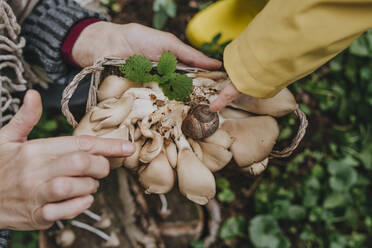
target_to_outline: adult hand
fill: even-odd
[[[240,93],[232,83],[230,83],[222,90],[221,91],[216,99],[211,103],[210,107],[210,111],[214,112],[218,111],[222,109],[231,102],[235,99],[240,95]]]
[[[72,137],[63,137],[33,140],[27,141],[27,136],[39,120],[42,112],[42,108],[40,95],[35,90],[31,90],[26,93],[23,106],[10,122],[0,130],[0,229],[12,229],[21,230],[44,229],[50,227],[56,220],[73,218],[89,207],[93,201],[92,193],[96,192],[99,185],[97,179],[107,176],[110,170],[108,160],[103,156],[127,156],[133,153],[134,147],[126,141],[118,139],[106,139],[88,136]]]
[[[135,23],[121,25],[108,22],[97,22],[85,28],[74,45],[72,51],[72,56],[78,65],[82,67],[88,66],[93,64],[95,60],[107,56],[112,56],[124,58],[128,58],[132,55],[136,54],[145,56],[153,61],[158,61],[164,52],[170,51],[182,62],[189,65],[206,69],[217,69],[221,67],[221,62],[217,60],[209,58],[199,51],[185,44],[172,34],[154,29]]]

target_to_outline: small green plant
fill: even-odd
[[[116,13],[120,12],[121,11],[121,7],[120,6],[117,2],[117,0],[100,0],[100,5],[107,8],[112,11]]]
[[[219,201],[229,203],[235,200],[235,193],[230,189],[230,185],[228,180],[225,178],[218,178],[216,182],[216,184],[217,188],[221,191],[217,194],[217,198]]]
[[[194,240],[190,243],[190,247],[193,248],[204,248],[205,246],[204,247],[204,242],[201,240]]]
[[[26,232],[16,231],[12,231],[11,234],[11,247],[14,248],[37,248],[39,247],[38,242],[39,244],[39,232],[37,231],[30,231]]]
[[[175,56],[169,51],[161,55],[157,68],[157,73],[151,74],[152,68],[152,64],[150,60],[143,56],[138,55],[134,55],[129,58],[124,65],[120,66],[120,70],[123,75],[134,82],[146,83],[152,81],[157,82],[163,91],[164,94],[171,100],[183,101],[187,101],[192,91],[192,79],[185,75],[176,72],[177,60]]]
[[[205,54],[210,57],[215,58],[219,60],[222,60],[223,56],[223,52],[225,48],[231,41],[227,41],[222,43],[220,41],[222,35],[221,33],[217,33],[210,42],[203,43],[200,48],[201,51]]]
[[[153,20],[153,27],[157,29],[163,29],[166,23],[169,18],[173,18],[176,16],[177,10],[177,6],[174,0],[155,0],[153,3],[153,9],[154,13]]]
[[[240,237],[244,237],[245,231],[245,218],[241,216],[237,217],[231,217],[227,219],[224,223],[222,223],[219,234],[219,237],[224,240],[231,240]]]

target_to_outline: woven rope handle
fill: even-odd
[[[273,150],[270,155],[269,158],[282,158],[289,157],[298,146],[301,141],[305,135],[308,124],[308,121],[305,114],[298,108],[294,111],[294,113],[299,120],[300,124],[296,135],[293,139],[290,145],[282,150]]]
[[[75,128],[78,124],[73,115],[69,109],[69,102],[78,86],[81,80],[89,74],[93,74],[91,80],[88,98],[86,106],[86,113],[93,107],[97,105],[97,90],[101,80],[101,74],[104,69],[104,66],[118,66],[124,64],[126,60],[112,57],[106,57],[106,58],[99,60],[92,66],[84,68],[80,73],[75,76],[71,82],[65,89],[63,92],[61,103],[62,107],[62,111],[68,122],[70,124]],[[306,116],[300,109],[296,109],[294,113],[300,121],[299,128],[296,135],[289,146],[280,151],[275,150],[271,152],[269,158],[282,158],[290,156],[293,152],[298,146],[305,134],[308,123]],[[180,70],[193,73],[198,72],[206,72],[202,69],[189,67],[181,65],[177,65],[177,69]],[[157,62],[153,62],[153,67],[157,66]]]
[[[83,69],[80,73],[76,75],[70,83],[64,90],[62,95],[61,106],[62,112],[66,118],[69,124],[73,126],[75,128],[78,124],[74,117],[69,108],[69,102],[81,80],[86,76],[99,70],[103,70],[103,67],[100,67],[96,65],[92,65],[94,66],[87,67]],[[90,86],[90,87],[88,99],[87,104],[88,107],[89,103],[89,99],[91,99],[91,91],[93,79]]]
[[[125,59],[123,59],[112,57],[106,57],[97,61],[96,61],[94,65],[89,67],[84,68],[81,72],[77,74],[64,90],[62,95],[61,106],[62,112],[66,118],[69,124],[76,128],[77,124],[78,124],[74,117],[70,111],[69,106],[69,102],[78,86],[81,80],[91,73],[92,75],[86,107],[86,113],[93,107],[97,105],[97,93],[98,87],[100,83],[101,74],[104,69],[104,66],[119,66],[125,63]],[[189,67],[179,64],[176,69],[191,73],[202,72],[206,72],[206,70],[197,68]],[[157,67],[157,62],[153,62],[153,67]]]

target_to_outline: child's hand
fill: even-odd
[[[230,83],[221,91],[216,99],[212,102],[210,106],[210,110],[213,112],[219,111],[229,104],[230,103],[240,95],[240,93],[232,83]]]
[[[74,46],[72,50],[72,56],[79,66],[84,67],[91,65],[98,59],[107,56],[112,56],[124,58],[128,58],[132,55],[136,54],[145,56],[151,60],[156,61],[160,59],[161,54],[169,50],[182,62],[189,65],[209,69],[217,69],[221,67],[221,62],[217,60],[209,58],[199,51],[183,43],[175,36],[169,33],[157,30],[135,23],[122,25],[106,22],[98,22],[88,26],[81,34]]]

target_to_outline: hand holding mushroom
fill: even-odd
[[[93,201],[91,194],[96,193],[99,184],[97,180],[109,175],[109,162],[102,156],[126,156],[131,154],[133,149],[131,144],[122,140],[83,136],[79,137],[63,137],[43,139],[27,140],[29,134],[41,117],[42,107],[40,95],[35,90],[31,90],[26,93],[23,106],[7,125],[0,129],[0,170],[2,177],[0,181],[0,229],[25,230],[38,230],[50,227],[56,220],[72,218],[89,208]]]
[[[277,95],[269,99],[257,99],[249,96],[241,95],[218,113],[211,112],[208,105],[216,98],[218,94],[230,81],[224,72],[211,72],[190,68],[178,67],[182,71],[189,72],[180,76],[165,76],[160,72],[165,71],[161,62],[157,65],[158,75],[147,76],[152,66],[143,66],[141,77],[146,83],[139,84],[130,80],[131,74],[130,64],[134,61],[127,61],[126,67],[122,71],[127,78],[114,75],[109,75],[101,82],[97,92],[98,104],[90,109],[75,129],[75,135],[85,134],[106,137],[118,137],[133,142],[137,149],[133,155],[127,158],[116,158],[110,160],[111,168],[116,168],[122,165],[138,174],[139,180],[145,189],[146,193],[164,194],[170,191],[177,179],[180,192],[193,202],[200,204],[205,204],[216,195],[215,179],[213,173],[223,168],[234,158],[237,165],[252,175],[258,175],[267,167],[268,161],[279,134],[279,127],[274,117],[279,117],[295,111],[298,107],[292,94],[286,88]],[[187,90],[185,84],[179,89],[173,87],[185,75],[192,79],[190,92],[186,98],[179,97],[181,90]]]

